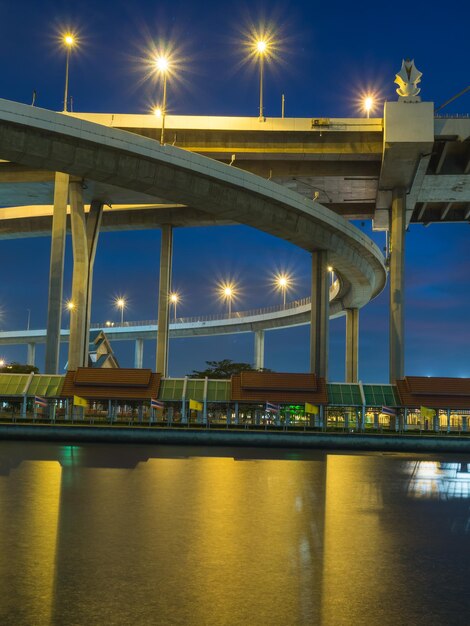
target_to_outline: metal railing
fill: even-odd
[[[281,304],[235,312],[195,316],[185,317],[180,317],[170,319],[170,326],[177,325],[222,321],[232,321],[270,314],[288,312],[307,305],[311,304],[311,297],[305,297],[286,303],[285,305]],[[154,319],[148,320],[117,322],[93,323],[89,327],[93,329],[120,328],[126,328],[146,326],[157,326],[158,321]],[[330,286],[330,300],[335,297],[340,288],[340,282],[337,278]]]
[[[232,312],[230,315],[226,313],[196,316],[172,318],[169,325],[180,324],[184,324],[199,323],[217,321],[234,321],[251,317],[293,310],[311,303],[311,297],[305,297],[301,299],[286,303],[286,305],[275,305],[268,307],[252,309],[246,311]],[[126,328],[140,326],[157,326],[157,320],[141,320],[139,321],[132,321],[105,323],[103,324],[97,323],[93,323],[90,327],[95,329],[118,328]]]

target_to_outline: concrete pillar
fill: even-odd
[[[389,276],[390,288],[390,383],[394,384],[397,379],[403,378],[404,374],[404,315],[405,239],[406,195],[404,189],[397,189],[393,191],[390,225],[390,272]]]
[[[96,201],[92,202],[88,216],[85,214],[83,202],[82,184],[74,181],[70,186],[71,219],[72,235],[73,260],[72,299],[74,307],[71,311],[70,318],[70,331],[68,369],[72,370],[88,365],[89,333],[91,306],[93,268],[102,214],[102,203]]]
[[[134,367],[137,368],[142,368],[143,366],[143,358],[144,340],[141,338],[139,338],[135,340],[135,352]]]
[[[358,358],[359,336],[359,309],[346,309],[346,344],[345,367],[345,382],[352,383],[358,383]]]
[[[27,364],[30,365],[34,366],[35,364],[35,354],[36,344],[34,343],[28,343],[27,350]]]
[[[173,243],[172,225],[161,225],[162,232],[160,262],[160,272],[158,302],[158,319],[156,371],[160,373],[164,376],[168,376],[168,357],[169,335],[169,296],[171,284],[172,251]]]
[[[254,365],[255,369],[264,369],[264,340],[265,330],[257,330],[254,334]]]
[[[312,296],[311,315],[310,344],[310,371],[315,373],[320,376],[326,378],[328,374],[328,340],[329,318],[329,297],[328,274],[328,256],[327,251],[320,250],[312,253],[312,281],[311,292]]]
[[[45,374],[57,374],[59,365],[60,333],[62,309],[64,260],[69,182],[69,175],[57,172],[55,176],[54,195],[54,203],[51,238],[50,272],[49,277],[48,310],[45,361]]]

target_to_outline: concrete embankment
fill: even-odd
[[[56,442],[73,444],[82,443],[118,443],[172,445],[289,448],[332,450],[383,451],[408,452],[447,452],[470,453],[470,437],[428,435],[386,434],[367,434],[353,433],[345,434],[313,432],[280,432],[236,430],[183,429],[152,427],[141,427],[58,425],[37,425],[12,424],[0,426],[0,441],[12,440]]]

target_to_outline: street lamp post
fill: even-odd
[[[124,314],[124,310],[126,306],[126,302],[125,298],[121,297],[120,297],[115,300],[115,304],[118,309],[120,309],[121,313],[121,318],[120,322],[122,326],[124,320],[123,318]]]
[[[71,50],[75,42],[75,39],[73,35],[69,33],[64,36],[63,41],[66,47],[66,67],[65,78],[64,101],[64,105],[63,112],[67,112],[68,96],[69,69],[69,66]]]
[[[69,328],[70,330],[71,322],[71,315],[75,308],[75,304],[73,301],[69,300],[66,303],[66,308],[69,313]]]
[[[161,118],[162,116],[161,135],[160,142],[162,146],[164,144],[165,130],[165,121],[167,105],[167,79],[169,67],[169,62],[167,57],[163,56],[159,56],[155,61],[156,67],[158,71],[163,77],[162,99]]]
[[[27,309],[28,316],[27,317],[27,329],[29,332],[30,328],[30,322],[31,310],[29,309]]]
[[[179,300],[179,295],[176,293],[171,293],[170,296],[170,301],[173,305],[174,309],[174,316],[173,318],[175,323],[176,321],[176,310],[177,304]]]
[[[373,109],[374,105],[374,100],[371,96],[367,96],[364,100],[364,108],[366,112],[366,117],[369,118],[370,116],[370,111]]]
[[[264,58],[267,48],[267,44],[264,40],[259,40],[256,44],[256,48],[259,58],[259,82],[260,86],[259,91],[259,119],[264,120],[263,92],[264,66]]]
[[[227,301],[228,307],[228,313],[229,319],[231,316],[231,310],[233,294],[233,289],[229,286],[228,286],[224,288],[224,295]]]
[[[290,284],[290,280],[289,276],[285,274],[281,274],[276,277],[276,287],[281,291],[283,299],[283,309],[285,309],[286,305],[286,295]]]

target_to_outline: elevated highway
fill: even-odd
[[[390,381],[404,376],[404,285],[405,231],[410,223],[470,222],[470,118],[435,118],[432,102],[386,102],[382,118],[265,118],[165,116],[166,146],[158,146],[162,120],[153,115],[77,113],[58,114],[0,101],[2,123],[16,128],[26,149],[12,149],[0,139],[0,205],[0,238],[48,235],[53,228],[59,172],[65,172],[71,190],[80,186],[80,202],[84,203],[82,222],[94,220],[93,202],[99,206],[99,230],[162,228],[165,253],[171,259],[171,228],[181,226],[245,223],[286,239],[313,253],[324,269],[327,257],[340,279],[340,290],[329,306],[330,315],[346,312],[353,354],[357,351],[358,310],[385,286],[385,272],[380,253],[363,240],[346,236],[345,219],[372,219],[375,229],[389,231],[387,261],[390,272]],[[73,230],[72,192],[64,228]],[[164,280],[169,285],[171,264],[166,261]],[[311,321],[317,324],[319,311],[312,311]],[[20,128],[27,129],[28,143],[21,136]],[[323,336],[327,330],[320,322],[318,333]],[[33,146],[39,141],[39,133],[45,150]],[[320,290],[319,274],[312,282]],[[344,253],[345,234],[350,249]],[[357,366],[352,366],[352,378],[357,376]],[[158,163],[161,175],[152,168]]]
[[[259,368],[264,368],[264,331],[310,324],[311,313],[311,298],[307,297],[281,305],[225,314],[188,317],[178,317],[169,323],[169,338],[177,338],[246,333],[255,333],[253,362]],[[110,341],[135,341],[135,367],[142,367],[143,353],[143,341],[157,339],[158,327],[158,320],[147,320],[143,321],[127,321],[122,323],[110,322],[90,324],[90,329],[102,329]],[[28,345],[27,363],[35,366],[35,354],[36,344],[45,344],[47,336],[46,328],[25,330],[5,331],[0,333],[0,345]],[[334,300],[339,289],[339,283],[337,279],[330,287],[330,301]],[[61,329],[60,342],[67,343],[70,337],[70,329]]]
[[[55,171],[50,287],[49,312],[47,339],[55,344],[46,353],[46,368],[56,370],[60,335],[61,286],[63,278],[63,249],[66,227],[67,201],[70,195],[71,224],[74,254],[73,300],[76,306],[72,313],[69,352],[69,364],[72,368],[86,362],[91,304],[91,286],[93,263],[105,200],[98,192],[99,185],[114,189],[116,194],[142,194],[177,206],[177,210],[188,208],[216,219],[246,224],[287,240],[312,253],[312,292],[315,296],[310,319],[312,325],[311,368],[323,376],[327,371],[328,316],[351,310],[357,319],[357,311],[385,287],[386,275],[382,254],[371,240],[335,212],[282,186],[253,174],[186,150],[167,145],[162,146],[153,139],[60,114],[2,100],[0,104],[0,157],[20,166]],[[168,353],[168,296],[171,284],[172,223],[163,222],[160,276],[157,357],[157,370],[166,374]],[[338,277],[338,290],[330,304],[328,292],[328,264],[332,264]],[[84,208],[84,192],[91,188],[91,211],[86,215]],[[352,323],[354,354],[357,350],[358,320]]]

